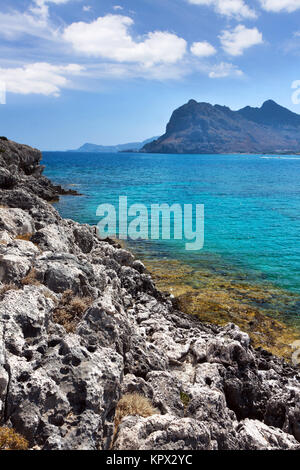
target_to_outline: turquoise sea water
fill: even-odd
[[[84,195],[80,197],[66,196],[56,205],[62,216],[84,223],[97,224],[100,218],[96,216],[97,205],[104,203],[113,203],[117,208],[119,195],[128,197],[128,204],[142,203],[148,206],[155,203],[205,204],[205,245],[201,252],[189,252],[185,250],[185,241],[144,241],[134,243],[134,250],[152,258],[176,259],[195,266],[207,266],[228,277],[234,271],[245,278],[255,281],[269,281],[282,288],[300,295],[300,156],[224,155],[163,155],[141,154],[96,154],[53,152],[43,152],[43,162],[46,166],[45,174],[55,182],[78,191]],[[300,308],[296,304],[294,313],[300,316]]]

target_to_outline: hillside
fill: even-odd
[[[68,152],[75,152],[98,153],[112,153],[123,152],[138,151],[146,145],[156,139],[158,137],[153,137],[141,142],[134,142],[122,144],[114,145],[107,146],[90,143],[85,143],[79,148],[75,150],[71,150]]]
[[[265,102],[261,108],[246,107],[237,111],[233,111],[228,107],[206,103],[199,103],[194,100],[190,101],[174,111],[167,126],[165,134],[155,141],[145,145],[141,151],[152,153],[203,153],[207,154],[230,153],[300,153],[300,116],[270,100]]]

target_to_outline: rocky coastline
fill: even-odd
[[[11,428],[28,442],[28,448],[46,450],[148,450],[258,450],[269,449],[300,450],[300,373],[298,369],[261,348],[253,349],[249,336],[232,323],[222,327],[205,323],[178,310],[171,297],[159,291],[142,263],[113,241],[100,241],[94,227],[63,219],[48,201],[57,200],[64,190],[54,185],[42,175],[41,154],[38,150],[0,138],[0,430],[5,427]]]

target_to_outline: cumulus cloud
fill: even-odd
[[[232,76],[233,77],[241,77],[244,75],[242,71],[235,65],[231,63],[221,62],[222,63],[216,65],[212,67],[209,73],[209,77],[212,78],[223,78]]]
[[[293,12],[299,9],[300,9],[300,0],[260,0],[261,5],[263,9],[267,11],[274,12],[279,12],[284,11],[289,12]]]
[[[216,50],[214,46],[212,46],[209,42],[205,41],[201,42],[194,42],[191,47],[191,49],[190,49],[192,54],[198,57],[208,57],[216,54]]]
[[[238,25],[232,30],[227,30],[223,31],[219,37],[224,51],[230,55],[235,56],[239,56],[243,54],[244,50],[256,45],[263,43],[263,38],[262,34],[256,27],[252,28],[248,28],[243,25]]]
[[[9,40],[14,40],[26,34],[56,42],[51,44],[44,41],[38,41],[40,54],[44,57],[48,53],[54,54],[58,63],[66,63],[65,54],[71,51],[80,57],[71,61],[84,63],[84,67],[76,64],[56,65],[53,59],[24,65],[23,58],[17,63],[8,62],[0,68],[0,80],[6,83],[7,91],[22,94],[38,94],[57,97],[63,88],[89,86],[94,82],[96,88],[102,79],[124,79],[139,78],[147,80],[177,80],[197,71],[213,78],[242,76],[242,72],[234,65],[223,62],[217,65],[211,65],[208,59],[217,53],[215,47],[206,41],[192,43],[188,50],[185,39],[167,31],[153,31],[141,36],[134,35],[133,28],[134,22],[132,18],[119,13],[109,14],[89,22],[79,21],[63,27],[53,24],[49,8],[51,4],[63,4],[71,0],[32,0],[26,11],[10,11],[0,14],[0,34]],[[224,31],[221,37],[222,47],[233,55],[239,55],[240,51],[247,47],[240,30]],[[91,11],[88,2],[83,2],[83,11]],[[82,84],[82,75],[86,84]]]
[[[113,60],[119,62],[138,62],[148,66],[160,63],[175,63],[184,57],[186,50],[187,44],[185,40],[172,33],[158,31],[148,33],[144,38],[139,41],[135,40],[130,32],[130,28],[134,22],[130,17],[119,15],[107,15],[89,23],[83,22],[74,23],[65,28],[63,36],[66,41],[72,44],[75,51],[92,57],[96,57]]]
[[[0,80],[5,83],[7,92],[27,95],[28,94],[35,94],[59,96],[61,88],[69,87],[70,83],[67,77],[73,75],[78,75],[83,71],[83,67],[76,64],[71,64],[63,66],[55,65],[43,62],[26,65],[22,67],[12,68],[0,68]]]
[[[210,6],[214,7],[215,11],[220,14],[230,17],[245,18],[256,18],[256,13],[253,9],[249,8],[247,4],[242,0],[186,0],[191,4],[203,6]]]
[[[112,7],[114,8],[112,9],[117,10],[123,10],[123,7],[119,5],[116,5]]]

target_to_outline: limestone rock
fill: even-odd
[[[70,220],[63,220],[47,200],[59,191],[41,175],[40,152],[9,141],[1,141],[4,151],[0,156],[0,425],[10,425],[27,438],[31,448],[48,449],[108,449],[123,450],[298,449],[300,444],[300,374],[298,369],[263,351],[253,349],[248,335],[232,324],[222,327],[204,324],[199,320],[176,310],[170,297],[158,291],[142,263],[134,259],[132,254],[111,240],[100,240],[94,227],[79,224]],[[145,419],[139,415],[124,417],[118,429],[114,429],[115,410],[120,396],[138,393],[150,400],[158,413]],[[81,309],[72,333],[67,332],[62,322],[57,323],[55,312],[67,290]],[[10,182],[9,174],[13,174],[16,181]]]

